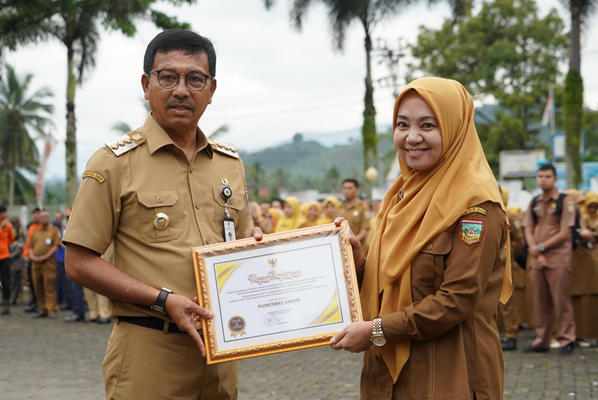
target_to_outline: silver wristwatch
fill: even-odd
[[[537,248],[538,246],[539,251],[542,253],[544,253],[545,249],[544,245],[542,244],[544,243],[538,243]]]
[[[377,316],[379,317],[374,318],[373,323],[373,332],[371,338],[372,343],[376,346],[381,346],[385,345],[387,341],[384,335],[382,328],[382,322],[381,317]]]

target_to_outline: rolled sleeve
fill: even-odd
[[[116,157],[103,147],[92,155],[84,171],[93,173],[82,179],[63,240],[64,244],[73,243],[92,250],[102,255],[110,245],[116,229],[120,213],[121,172]]]

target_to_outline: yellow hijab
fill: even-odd
[[[593,203],[598,203],[598,193],[593,192],[589,190],[585,195],[584,201],[584,205],[580,211],[580,214],[585,216],[589,228],[590,227],[596,227],[598,224],[598,209],[595,213],[591,214],[586,210],[588,206]]]
[[[283,211],[277,208],[269,208],[268,211],[269,215],[270,214],[272,221],[273,228],[275,228],[277,226],[278,222],[282,216],[283,215]],[[273,231],[276,232],[276,230]]]
[[[326,198],[324,202],[324,207],[322,215],[319,220],[318,218],[317,224],[320,225],[331,223],[333,223],[337,215],[338,217],[338,211],[340,207],[340,203],[339,199],[334,196],[329,196],[331,197]],[[336,214],[335,217],[329,217],[326,213],[326,208],[329,203],[333,205],[333,206],[336,210]]]
[[[487,162],[474,125],[474,105],[471,97],[460,83],[442,78],[423,78],[414,81],[405,87],[396,100],[393,117],[393,127],[396,123],[397,110],[402,97],[411,90],[415,90],[429,105],[438,121],[442,137],[442,152],[440,158],[433,167],[422,171],[411,170],[399,156],[401,173],[384,197],[377,220],[378,228],[374,236],[368,255],[361,292],[364,320],[371,320],[379,315],[385,315],[403,310],[413,302],[411,294],[411,262],[426,243],[450,227],[469,207],[488,201],[494,202],[504,210],[505,224],[508,224],[507,214],[495,179]],[[373,350],[382,356],[395,382],[410,354],[410,338],[403,338],[381,347],[377,347]],[[507,301],[512,291],[510,275],[510,257],[507,262],[501,297],[503,303]],[[403,189],[403,200],[398,201],[399,189]],[[506,240],[508,253],[510,240]]]
[[[298,198],[293,196],[289,196],[284,200],[283,205],[286,203],[290,205],[293,211],[292,216],[288,217],[287,218],[286,213],[278,222],[276,226],[275,232],[283,232],[300,228],[305,222],[305,218],[301,210],[301,204]]]
[[[318,201],[311,201],[313,202],[306,203],[305,206],[304,210],[305,220],[305,227],[312,227],[318,225],[318,218],[321,212],[321,207]],[[307,214],[312,207],[316,207],[317,211],[317,216],[315,220],[311,220],[307,218]]]

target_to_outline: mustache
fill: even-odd
[[[166,105],[166,108],[180,107],[182,106],[192,111],[196,111],[194,106],[190,101],[186,100],[179,99],[177,100],[173,100],[169,101]]]

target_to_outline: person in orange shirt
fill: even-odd
[[[36,313],[38,311],[37,302],[32,276],[31,263],[29,257],[29,243],[33,232],[41,228],[41,224],[39,220],[39,214],[41,210],[40,208],[35,208],[32,213],[32,221],[27,227],[27,236],[23,250],[23,256],[27,264],[27,275],[29,283],[30,291],[30,299],[28,303],[28,307],[23,311],[28,312]]]
[[[10,293],[10,256],[9,245],[14,241],[15,237],[12,224],[7,219],[7,209],[5,205],[0,205],[0,280],[2,285],[3,299],[3,309],[0,315],[6,315],[10,313],[9,309]]]

